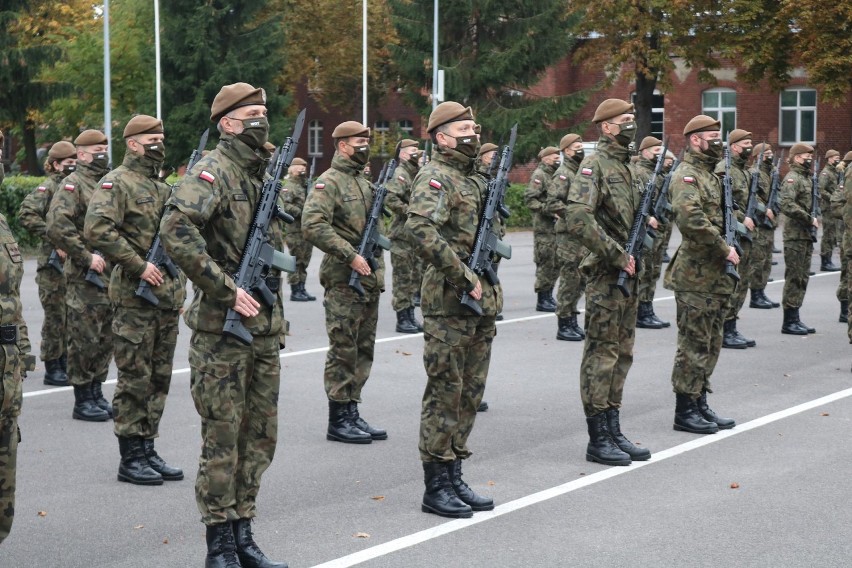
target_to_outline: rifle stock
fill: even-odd
[[[725,175],[723,183],[724,237],[727,245],[733,247],[741,254],[741,249],[737,240],[737,227],[738,223],[734,214],[734,210],[732,186],[732,181],[730,175],[731,160],[730,141],[730,136],[729,134],[724,156],[725,162]],[[740,277],[733,262],[725,259],[725,273],[735,281],[739,281]]]
[[[821,214],[819,203],[819,188],[818,175],[820,163],[818,157],[814,163],[811,184],[811,217],[816,220]],[[818,241],[817,234],[818,228],[812,225],[809,230],[812,242],[816,243]]]
[[[47,264],[59,273],[62,274],[64,273],[64,269],[63,264],[56,249],[51,251],[51,252],[48,258]]]

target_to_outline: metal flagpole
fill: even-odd
[[[363,22],[362,29],[362,124],[367,125],[367,108],[368,98],[367,87],[368,81],[367,77],[368,73],[367,66],[368,57],[367,52],[367,0],[363,0],[363,13],[362,18]]]
[[[437,96],[438,88],[438,55],[439,41],[438,37],[439,29],[439,0],[434,0],[434,14],[433,37],[433,58],[432,62],[433,70],[432,93],[432,105],[433,111],[438,104]]]
[[[156,117],[160,120],[162,119],[161,108],[161,64],[160,46],[159,13],[159,0],[154,0],[154,24],[155,50],[156,96]]]
[[[105,132],[108,142],[108,150],[109,162],[112,163],[111,115],[111,88],[110,65],[110,45],[109,0],[104,0],[103,14],[104,22],[104,122]]]

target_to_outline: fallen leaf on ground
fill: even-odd
[[[827,412],[823,412],[819,415],[825,417],[831,415]]]
[[[37,513],[39,517],[45,517],[47,516],[47,512],[45,511],[38,511],[38,513]]]
[[[737,489],[741,486],[738,483],[734,482],[730,484],[730,488],[733,489]]]
[[[492,481],[488,481],[487,484],[488,486],[492,486],[496,485],[496,482]]]
[[[355,532],[353,536],[357,538],[360,538],[365,539],[370,538],[370,534],[369,533],[359,532]]]
[[[164,537],[163,544],[169,544],[169,540],[167,537],[165,539]]]
[[[409,356],[412,354],[409,352],[404,352],[404,351],[400,353],[405,356]]]
[[[140,524],[133,527],[135,529],[140,529],[144,528],[144,525],[142,524]]]
[[[381,496],[381,495],[379,496],[375,496],[371,497],[371,499],[377,501],[381,501],[385,499],[385,496]]]

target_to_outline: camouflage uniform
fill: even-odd
[[[736,320],[739,312],[743,305],[748,291],[753,287],[752,283],[749,279],[751,260],[750,255],[753,245],[749,240],[740,236],[739,241],[742,251],[738,268],[740,280],[735,289],[730,295],[724,321]],[[751,174],[746,168],[746,159],[732,154],[730,172],[732,183],[732,192],[734,201],[737,206],[735,213],[736,218],[739,223],[743,223],[750,192]],[[725,164],[724,160],[716,164],[715,171],[717,175],[724,176]],[[757,231],[757,222],[753,234]]]
[[[783,230],[785,269],[785,281],[782,302],[784,308],[800,308],[803,302],[808,282],[814,244],[810,232],[813,220],[811,216],[812,188],[810,172],[800,164],[792,163],[790,169],[781,186],[781,210],[785,217]]]
[[[828,216],[838,223],[840,246],[840,258],[841,272],[839,284],[836,293],[837,299],[841,302],[848,302],[850,295],[848,290],[849,286],[849,269],[847,258],[852,255],[852,251],[848,245],[852,245],[848,237],[845,228],[845,220],[844,216],[848,199],[849,177],[852,172],[852,168],[847,166],[843,183],[839,185],[837,189],[832,196],[830,203],[830,207],[828,211],[824,211],[824,215]]]
[[[765,214],[758,215],[759,221],[755,220],[756,230],[752,232],[753,238],[749,263],[741,273],[745,273],[746,278],[752,289],[763,290],[768,282],[771,270],[772,256],[774,245],[774,232],[778,221],[771,221],[773,228],[768,228],[762,223],[765,218]],[[765,211],[771,189],[772,161],[760,163],[757,198],[758,203]]]
[[[722,347],[723,325],[729,299],[735,288],[735,281],[725,273],[725,262],[730,250],[724,239],[724,214],[722,206],[722,183],[713,172],[716,162],[715,158],[689,150],[670,183],[674,219],[684,238],[667,268],[664,280],[665,287],[676,291],[678,339],[671,379],[674,393],[696,400],[704,391],[712,392],[710,381]]]
[[[99,181],[106,172],[78,160],[76,171],[68,175],[51,200],[47,217],[47,234],[51,242],[67,254],[64,267],[66,281],[68,376],[69,384],[80,386],[96,382],[103,383],[107,378],[110,360],[113,355],[113,340],[112,327],[113,311],[108,290],[112,265],[108,261],[104,270],[99,276],[105,286],[103,290],[84,279],[92,261],[92,248],[83,237],[83,228],[86,211]]]
[[[413,298],[420,290],[422,275],[422,264],[418,256],[413,253],[403,230],[405,224],[413,179],[417,172],[417,167],[407,160],[400,163],[391,179],[387,184],[388,191],[385,204],[394,213],[388,235],[392,242],[391,254],[392,272],[392,309],[397,312],[413,306]]]
[[[637,292],[638,302],[653,302],[657,282],[661,275],[663,255],[671,233],[671,223],[663,224],[659,219],[661,227],[655,231],[656,236],[650,250],[644,250],[641,258],[642,262],[641,270],[637,269],[639,273]],[[644,193],[656,167],[656,162],[645,158],[640,158],[631,168],[634,178],[641,187]],[[663,185],[665,176],[661,172],[655,180],[654,195],[651,202],[652,206],[658,197]]]
[[[196,499],[203,523],[210,525],[254,517],[261,477],[272,461],[277,443],[278,405],[280,378],[279,350],[284,341],[285,326],[280,288],[281,275],[275,270],[266,282],[277,299],[271,308],[262,303],[257,316],[241,320],[254,339],[249,346],[221,333],[227,312],[235,304],[237,289],[231,275],[237,271],[249,228],[260,197],[268,156],[262,149],[257,152],[232,135],[221,134],[218,146],[195,165],[169,198],[160,226],[162,242],[168,254],[194,284],[195,294],[184,318],[193,332],[190,345],[191,393],[201,420],[202,448],[196,482]],[[281,251],[284,244],[283,229],[279,223],[273,223],[270,230],[271,245]]]
[[[629,150],[604,136],[599,140],[596,153],[584,159],[569,189],[567,216],[568,231],[582,242],[590,252],[580,265],[588,279],[585,290],[586,316],[584,322],[586,337],[580,373],[580,389],[584,412],[587,417],[595,416],[611,408],[620,409],[625,381],[632,363],[638,300],[635,292],[636,278],[628,279],[631,295],[625,298],[615,285],[620,270],[628,264],[629,258],[622,245],[627,242],[636,211],[640,205],[641,193],[628,168]]]
[[[40,360],[51,361],[61,358],[66,352],[66,286],[65,275],[47,264],[48,259],[54,248],[47,237],[47,229],[46,218],[50,203],[57,189],[61,187],[65,174],[54,173],[23,200],[18,213],[19,222],[29,233],[39,237],[41,244],[37,257],[36,282],[38,286],[40,302],[45,313],[41,331]]]
[[[369,275],[360,277],[366,295],[362,297],[347,285],[353,268],[350,265],[357,255],[357,250],[373,199],[373,187],[362,174],[363,167],[342,154],[336,153],[330,168],[318,178],[306,201],[303,213],[303,234],[308,241],[326,253],[320,267],[320,281],[325,290],[324,304],[329,345],[324,374],[325,389],[329,399],[340,403],[361,402],[361,392],[369,376],[373,361],[380,294],[384,289],[384,267],[382,257],[377,258],[379,269]]]
[[[0,213],[0,242],[3,246],[0,252],[0,324],[4,333],[10,331],[10,326],[18,326],[17,341],[10,339],[8,343],[0,344],[0,365],[3,369],[3,376],[0,382],[0,452],[0,544],[9,536],[14,517],[16,466],[17,449],[20,438],[18,422],[22,404],[22,382],[26,371],[34,368],[34,360],[30,354],[30,345],[26,325],[23,319],[20,297],[20,286],[23,275],[23,259],[14,236],[4,216]]]
[[[546,212],[558,218],[555,224],[556,251],[559,262],[559,285],[556,297],[557,303],[556,315],[560,318],[566,318],[579,313],[578,304],[586,285],[586,277],[580,269],[580,263],[588,251],[579,239],[569,233],[566,217],[569,189],[579,167],[578,163],[572,158],[564,158],[563,162],[555,172],[548,189]]]
[[[546,211],[546,202],[550,183],[556,168],[541,162],[531,176],[529,183],[524,195],[524,200],[533,217],[534,244],[534,259],[536,266],[535,292],[539,293],[552,291],[559,275],[559,269],[555,248],[554,217]]]
[[[836,193],[833,199],[839,209],[844,225],[852,223],[852,199],[849,199],[849,195],[852,190],[852,167],[847,165],[844,180],[843,189]],[[852,285],[850,285],[848,275],[851,268],[852,270],[852,230],[844,231],[841,247],[842,257],[842,264],[846,275],[845,290],[838,289],[837,296],[839,300],[852,298]],[[852,319],[847,317],[847,333],[851,344],[852,342],[852,323],[849,323]],[[840,284],[844,284],[843,277]],[[838,193],[843,197],[838,197]]]
[[[420,459],[424,462],[446,463],[472,455],[467,444],[484,391],[489,367],[493,339],[496,334],[496,314],[502,310],[502,290],[499,284],[493,287],[484,278],[480,279],[464,264],[473,247],[481,209],[484,205],[485,179],[476,173],[470,160],[455,150],[436,147],[432,161],[420,170],[414,180],[405,230],[415,251],[427,263],[423,279],[421,308],[424,316],[424,364],[428,378],[422,401],[419,444]],[[478,316],[460,303],[460,292],[474,290],[477,280],[481,283],[483,316]]]
[[[838,179],[836,167],[827,163],[819,175],[818,182],[820,199],[822,234],[820,249],[820,255],[830,261],[830,258],[838,241],[838,221],[830,214],[831,204],[831,198],[838,188]]]
[[[280,197],[284,211],[293,216],[296,221],[286,226],[285,241],[290,252],[296,259],[296,272],[288,274],[288,283],[292,285],[306,283],[307,269],[312,256],[313,245],[304,238],[302,230],[302,214],[307,193],[306,179],[292,179],[288,176],[284,181]]]
[[[86,217],[84,232],[87,241],[115,263],[109,287],[110,299],[115,309],[112,325],[118,380],[114,396],[114,431],[117,436],[152,439],[158,436],[158,430],[170,385],[173,358],[177,340],[179,311],[185,300],[185,279],[181,273],[174,279],[162,268],[164,283],[150,288],[160,303],[156,306],[134,295],[146,266],[145,258],[159,227],[159,220],[170,191],[170,186],[157,181],[158,171],[145,158],[127,150],[122,165],[105,176],[92,197]]]

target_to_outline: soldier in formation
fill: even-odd
[[[756,145],[752,153],[754,160],[752,175],[758,175],[757,195],[758,213],[752,237],[750,260],[746,267],[747,279],[751,288],[749,307],[757,309],[770,309],[780,307],[780,303],[774,301],[766,296],[765,289],[770,277],[774,244],[774,233],[777,222],[774,211],[768,206],[772,187],[772,175],[774,160],[774,152],[772,146],[766,142]]]
[[[296,271],[287,275],[291,289],[290,301],[300,302],[315,301],[316,297],[307,292],[306,287],[307,269],[312,255],[313,247],[303,236],[301,224],[302,213],[307,195],[307,162],[301,158],[294,158],[288,170],[281,192],[282,208],[294,218],[294,222],[286,226],[285,240],[289,251],[296,258]]]
[[[825,155],[825,164],[818,178],[820,201],[820,208],[822,215],[822,236],[820,245],[821,271],[826,272],[840,271],[840,267],[833,265],[832,260],[833,252],[839,241],[838,237],[840,231],[837,221],[831,214],[831,198],[841,185],[836,168],[840,160],[840,152],[830,148]]]
[[[546,210],[548,190],[559,160],[560,149],[553,146],[548,146],[540,151],[538,155],[540,162],[531,177],[524,195],[524,201],[531,213],[533,222],[534,250],[534,261],[536,265],[536,278],[534,288],[537,295],[536,311],[555,312],[557,307],[553,292],[559,273],[555,245],[554,229],[555,217]]]
[[[846,154],[841,162],[837,165],[838,177],[841,183],[831,198],[830,209],[831,216],[837,220],[840,231],[840,242],[841,274],[836,296],[840,303],[840,314],[838,319],[840,323],[848,323],[849,297],[848,289],[849,285],[849,269],[847,258],[852,252],[849,247],[850,243],[845,226],[846,220],[844,216],[850,187],[849,175],[852,170],[850,166],[852,162],[852,150]]]

